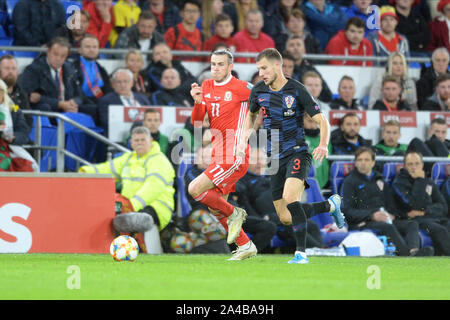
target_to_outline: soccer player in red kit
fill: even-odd
[[[211,58],[211,67],[212,79],[205,80],[201,87],[196,83],[191,84],[191,94],[195,103],[191,118],[194,125],[201,126],[206,113],[209,119],[212,136],[212,154],[210,166],[200,175],[189,184],[188,191],[193,198],[208,206],[213,213],[228,232],[227,242],[230,244],[235,242],[238,248],[229,260],[242,260],[256,255],[257,251],[256,247],[242,229],[242,224],[245,220],[247,215],[244,209],[236,207],[227,202],[229,193],[235,191],[235,183],[247,173],[249,162],[249,145],[246,146],[245,155],[238,156],[237,149],[240,141],[243,136],[244,123],[248,108],[248,100],[252,85],[230,75],[233,68],[233,55],[227,50],[219,50],[212,53]]]

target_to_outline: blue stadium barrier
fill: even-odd
[[[352,171],[354,167],[354,163],[353,162],[345,161],[336,161],[332,163],[330,170],[330,184],[332,191],[333,194],[339,193],[340,189],[340,187],[345,177]]]
[[[51,125],[49,118],[45,116],[41,116],[41,146],[48,146],[57,147],[57,130],[56,126]],[[40,168],[40,172],[46,172],[56,167],[56,151],[50,150],[44,150],[42,153]],[[33,141],[35,141],[35,125],[37,116],[33,116],[33,126],[30,132],[29,138]],[[51,161],[50,169],[49,166],[49,161]]]
[[[399,162],[388,162],[383,165],[383,175],[385,182],[389,185],[393,184],[392,183],[392,182],[397,174],[403,166],[403,163]]]

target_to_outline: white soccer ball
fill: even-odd
[[[119,261],[134,261],[137,257],[139,252],[139,248],[138,244],[134,238],[130,236],[126,235],[121,235],[113,240],[110,246],[110,253],[114,260]]]

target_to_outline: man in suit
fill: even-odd
[[[132,91],[133,81],[133,75],[131,71],[127,69],[121,68],[114,72],[111,79],[111,83],[114,91],[102,96],[98,101],[98,107],[100,127],[104,128],[104,134],[108,137],[108,120],[109,106],[112,105],[134,106],[132,107],[146,106],[150,105],[149,101],[146,96]]]
[[[70,44],[67,39],[60,37],[55,37],[50,42],[46,54],[39,56],[29,65],[25,69],[19,78],[19,84],[29,98],[31,108],[44,111],[61,112],[81,112],[89,115],[95,119],[97,115],[96,106],[86,98],[83,94],[77,78],[73,65],[67,61],[70,48]]]

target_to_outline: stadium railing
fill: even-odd
[[[71,125],[97,140],[108,146],[123,152],[129,152],[130,150],[108,139],[102,135],[96,132],[60,113],[31,110],[21,110],[26,115],[30,115],[37,116],[35,127],[35,137],[34,144],[30,145],[24,145],[24,149],[31,149],[36,150],[35,156],[39,166],[41,165],[42,150],[56,150],[56,172],[60,173],[65,171],[65,155],[85,165],[91,165],[90,162],[65,149],[65,123]],[[42,126],[41,117],[45,117],[58,119],[57,124],[57,141],[56,146],[42,146]]]

